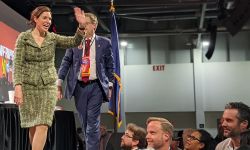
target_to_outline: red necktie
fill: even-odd
[[[90,71],[90,60],[89,56],[90,52],[90,46],[91,46],[90,44],[91,40],[87,39],[89,40],[85,40],[85,45],[84,56],[82,58],[81,71],[82,71],[81,73],[82,81],[86,83],[87,82],[89,81]]]
[[[90,44],[91,40],[90,39],[86,39],[88,40],[85,40],[85,49],[84,56],[89,56],[90,48]]]

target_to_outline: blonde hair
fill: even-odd
[[[92,13],[85,13],[85,17],[89,17],[92,24],[96,24],[97,27],[98,24],[98,20],[96,16]]]
[[[164,132],[168,132],[171,137],[172,140],[174,128],[171,122],[170,122],[166,119],[165,118],[153,117],[149,117],[147,120],[146,124],[148,125],[149,123],[153,121],[157,121],[161,123],[161,127]]]

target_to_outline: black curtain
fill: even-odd
[[[56,111],[55,114],[55,129],[56,135],[55,133],[56,139],[56,150],[76,150],[76,144],[77,146],[76,137],[76,129],[75,124],[74,113],[69,111]]]
[[[31,150],[31,147],[29,143],[28,129],[20,127],[20,121],[18,108],[16,105],[12,104],[0,104],[0,150]],[[55,111],[53,123],[51,127],[49,128],[48,132],[47,139],[44,150],[76,150],[76,144],[77,146],[76,137],[76,129],[75,124],[74,113],[70,111]]]
[[[23,129],[20,127],[19,112],[16,106],[12,104],[1,104],[0,107],[0,150],[31,150],[28,138],[28,129]]]

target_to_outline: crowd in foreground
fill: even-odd
[[[250,111],[249,106],[241,102],[231,102],[225,105],[225,109],[222,116],[219,128],[220,129],[217,136],[213,138],[210,133],[203,129],[185,129],[182,134],[182,138],[177,138],[174,135],[174,126],[167,119],[163,118],[153,117],[149,117],[146,122],[147,126],[145,131],[143,128],[131,123],[128,124],[125,132],[121,139],[121,148],[125,150],[250,150],[250,132],[249,128],[250,116]]]

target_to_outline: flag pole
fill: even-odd
[[[115,114],[111,115],[113,116],[113,127],[114,133],[117,133],[117,119]],[[110,7],[109,11],[112,13],[116,12],[115,11],[115,8],[113,2],[113,0],[111,0],[110,3]],[[114,91],[114,89],[112,90]],[[112,36],[112,35],[111,34],[111,36]],[[115,92],[113,92],[113,93],[114,93]]]

